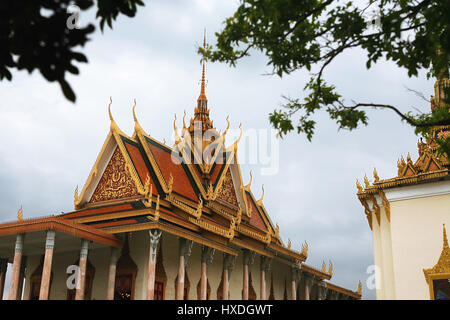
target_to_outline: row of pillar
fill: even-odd
[[[15,248],[9,294],[8,300],[16,300],[21,298],[22,294],[24,267],[25,265],[24,261],[23,250],[25,234],[18,234],[16,238]],[[46,231],[45,253],[40,287],[39,296],[39,300],[48,300],[51,276],[51,272],[54,248],[55,244],[55,231],[51,230]],[[79,272],[80,276],[78,280],[75,299],[80,300],[84,298],[85,277],[86,271],[86,265],[89,242],[88,240],[82,239],[79,264]],[[5,276],[6,276],[6,265],[7,261],[5,258],[0,264],[0,292],[3,293]]]
[[[24,265],[22,260],[26,257],[22,257],[24,240],[24,234],[18,234],[16,240],[14,258],[12,269],[12,274],[9,295],[10,300],[20,299],[23,278],[21,269]],[[55,231],[49,230],[46,235],[45,253],[39,297],[40,300],[48,300],[54,247],[55,243]],[[158,245],[162,232],[158,230],[149,230],[150,244],[149,248],[147,295],[148,300],[154,300],[157,253]],[[191,253],[193,242],[183,238],[179,238],[179,262],[177,286],[175,297],[178,301],[184,299],[185,268]],[[79,264],[79,276],[77,281],[75,300],[84,300],[86,270],[89,241],[82,239]],[[201,255],[200,300],[207,300],[207,270],[214,257],[215,249],[203,245]],[[249,300],[249,266],[253,264],[255,252],[243,248],[243,281],[242,300]],[[107,300],[114,300],[114,293],[117,263],[119,256],[119,248],[112,248],[109,267],[107,294]],[[229,299],[229,279],[235,263],[235,257],[224,253],[223,266],[223,290],[222,294],[224,301]],[[272,259],[262,255],[260,270],[260,300],[266,300],[266,273],[270,268]],[[291,281],[291,300],[297,300],[297,283],[300,279],[302,272],[293,265]],[[0,294],[3,293],[7,263],[7,259],[0,259]],[[314,277],[305,277],[305,300],[310,300],[311,289],[314,282]],[[323,283],[319,283],[318,290],[319,299],[326,299],[327,289]]]

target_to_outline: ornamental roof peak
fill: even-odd
[[[200,94],[197,100],[197,106],[194,110],[194,118],[190,120],[189,132],[193,135],[194,133],[194,129],[201,130],[202,133],[209,129],[213,129],[213,121],[210,120],[209,115],[209,110],[207,106],[206,87],[206,71],[205,73],[206,65],[206,59],[205,55],[206,47],[206,28],[204,33],[203,48],[202,69],[201,88]]]

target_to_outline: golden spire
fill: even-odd
[[[443,225],[443,247],[445,248],[449,248],[449,246],[447,236],[445,225],[444,223]]]
[[[360,296],[362,293],[362,285],[361,281],[359,281],[357,291],[356,291]]]
[[[205,87],[205,59],[203,56],[202,67],[202,75],[201,86],[201,90],[200,95],[198,99],[202,99],[206,100]],[[204,34],[203,49],[206,50],[206,30],[205,28]]]
[[[202,68],[201,91],[197,101],[197,106],[194,111],[194,118],[190,120],[189,132],[194,135],[194,128],[196,128],[203,133],[208,130],[213,128],[213,123],[209,117],[209,111],[207,105],[207,100],[205,91],[206,83],[205,68],[206,70],[206,60],[205,55],[202,59]],[[203,45],[203,49],[206,50],[206,29],[205,29]]]

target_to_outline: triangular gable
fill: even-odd
[[[430,158],[428,162],[424,171],[427,172],[429,172],[441,170],[441,166],[439,164],[434,158]]]
[[[413,164],[408,163],[404,170],[403,175],[401,176],[405,177],[412,176],[416,175],[416,172],[412,165]]]
[[[139,144],[131,140],[127,139],[123,139],[123,143],[137,172],[141,182],[144,185],[149,179],[148,183],[152,186],[152,194],[156,196],[159,194],[158,190],[161,190],[159,184],[155,184],[155,181],[157,181],[155,173],[151,170],[151,166],[148,162],[146,162]]]
[[[96,187],[96,188],[89,200],[89,203],[94,203],[103,201],[134,197],[139,196],[139,192],[130,174],[127,169],[127,165],[124,157],[119,148],[117,147],[113,153],[111,158],[102,175],[99,182]]]
[[[122,198],[119,193],[123,194],[123,197],[129,197],[138,196],[144,194],[144,188],[141,182],[135,167],[122,141],[121,137],[114,125],[109,133],[85,184],[80,196],[75,192],[74,201],[75,209],[79,209],[89,202],[93,203],[113,199],[107,199],[109,195],[115,199]],[[125,183],[120,192],[117,180],[118,174],[112,175],[104,175],[105,171],[109,165],[109,172],[116,170],[120,170],[120,183]],[[103,196],[100,196],[101,190],[104,187]],[[108,177],[112,178],[110,182],[106,181]],[[103,179],[102,186],[99,186],[102,177]],[[106,183],[111,184],[108,188]],[[92,199],[95,192],[96,196]],[[114,157],[114,162],[111,162]]]
[[[231,175],[230,169],[228,169],[226,173],[225,172],[224,177],[221,188],[219,189],[216,201],[220,202],[224,202],[237,208],[239,207],[239,203],[237,198],[237,194],[233,183],[233,179]]]
[[[247,192],[246,191],[247,202],[251,211],[251,214],[249,219],[248,220],[249,224],[257,228],[266,232],[267,232],[267,227],[261,215],[261,213],[256,204],[256,202],[253,197],[251,193]]]

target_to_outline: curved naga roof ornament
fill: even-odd
[[[250,179],[248,184],[244,186],[244,189],[249,192],[250,192],[250,189],[252,181],[252,172],[250,169],[250,173],[249,176],[250,174]]]
[[[330,263],[329,266],[328,272],[327,272],[330,276],[330,278],[333,274],[333,264],[331,260],[328,262]]]
[[[175,137],[175,145],[177,145],[182,141],[178,133],[178,130],[176,126],[176,120],[177,118],[175,113],[174,118],[173,125]]]
[[[237,152],[237,145],[242,137],[243,133],[242,124],[241,122],[239,126],[240,132],[240,134],[238,138],[234,143],[233,145],[234,147],[234,151]]]
[[[363,188],[358,179],[356,179],[356,186],[358,190],[358,193],[362,193],[364,192]]]
[[[23,207],[21,206],[18,211],[17,214],[18,221],[23,221]]]
[[[376,168],[374,168],[373,172],[374,180],[375,182],[379,182],[380,180],[380,179],[377,172]]]
[[[308,257],[308,250],[309,246],[307,242],[305,241],[303,245],[302,243],[302,249],[301,254],[305,256],[306,257]]]
[[[264,185],[262,185],[262,194],[260,199],[259,200],[258,199],[256,203],[258,206],[262,206],[263,205],[264,191]]]
[[[78,185],[77,185],[74,191],[74,205],[76,206],[78,204],[80,199],[79,200],[78,189]]]
[[[133,117],[135,124],[135,131],[138,132],[142,133],[146,135],[145,131],[143,129],[140,124],[138,120],[135,112],[136,104],[136,99],[134,99],[134,103],[132,109]]]

